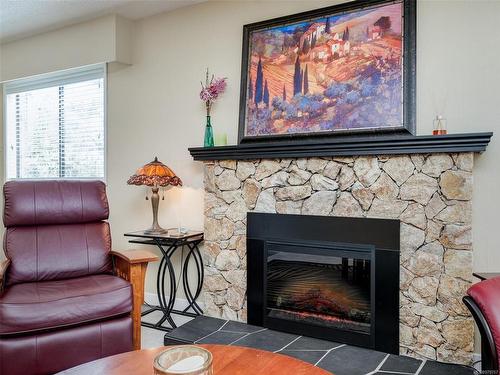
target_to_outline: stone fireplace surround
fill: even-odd
[[[416,357],[436,359],[447,362],[470,363],[473,349],[473,321],[461,300],[472,281],[472,246],[471,209],[473,154],[469,152],[451,153],[374,156],[240,160],[226,160],[205,162],[205,245],[204,256],[205,268],[204,299],[206,315],[246,322],[246,215],[248,211],[397,219],[401,220],[400,319],[400,353]]]

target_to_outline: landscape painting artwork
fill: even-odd
[[[240,120],[240,134],[244,137],[265,137],[269,136],[325,134],[394,129],[403,129],[403,29],[404,1],[393,2],[358,8],[317,17],[249,31],[248,38],[245,85],[242,105],[244,113]]]

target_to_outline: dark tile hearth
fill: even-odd
[[[313,364],[337,375],[373,375],[377,374],[416,375],[475,375],[474,369],[465,366],[451,365],[428,360],[420,360],[404,356],[399,356],[353,346],[271,330],[243,323],[202,316],[200,316],[166,334],[164,340],[165,345],[188,344],[218,344],[235,345],[256,348],[275,352],[294,357]]]
[[[381,371],[385,371],[390,372],[399,371],[399,369],[404,368],[410,373],[414,373],[418,370],[421,365],[422,361],[406,356],[391,355],[385,360],[384,364],[380,368]]]

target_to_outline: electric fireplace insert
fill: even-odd
[[[397,354],[399,350],[399,221],[374,219],[249,213],[247,223],[248,301],[248,323],[270,328],[362,346]]]

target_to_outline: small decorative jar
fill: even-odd
[[[192,345],[186,345],[169,348],[163,351],[156,356],[153,363],[154,373],[156,375],[213,375],[212,361],[213,359],[212,355],[207,349]]]
[[[215,145],[216,146],[226,146],[227,144],[227,134],[223,132],[224,133],[215,133],[214,139]]]
[[[442,115],[437,115],[433,122],[433,135],[443,135],[447,134],[447,130],[446,119],[441,116]]]

